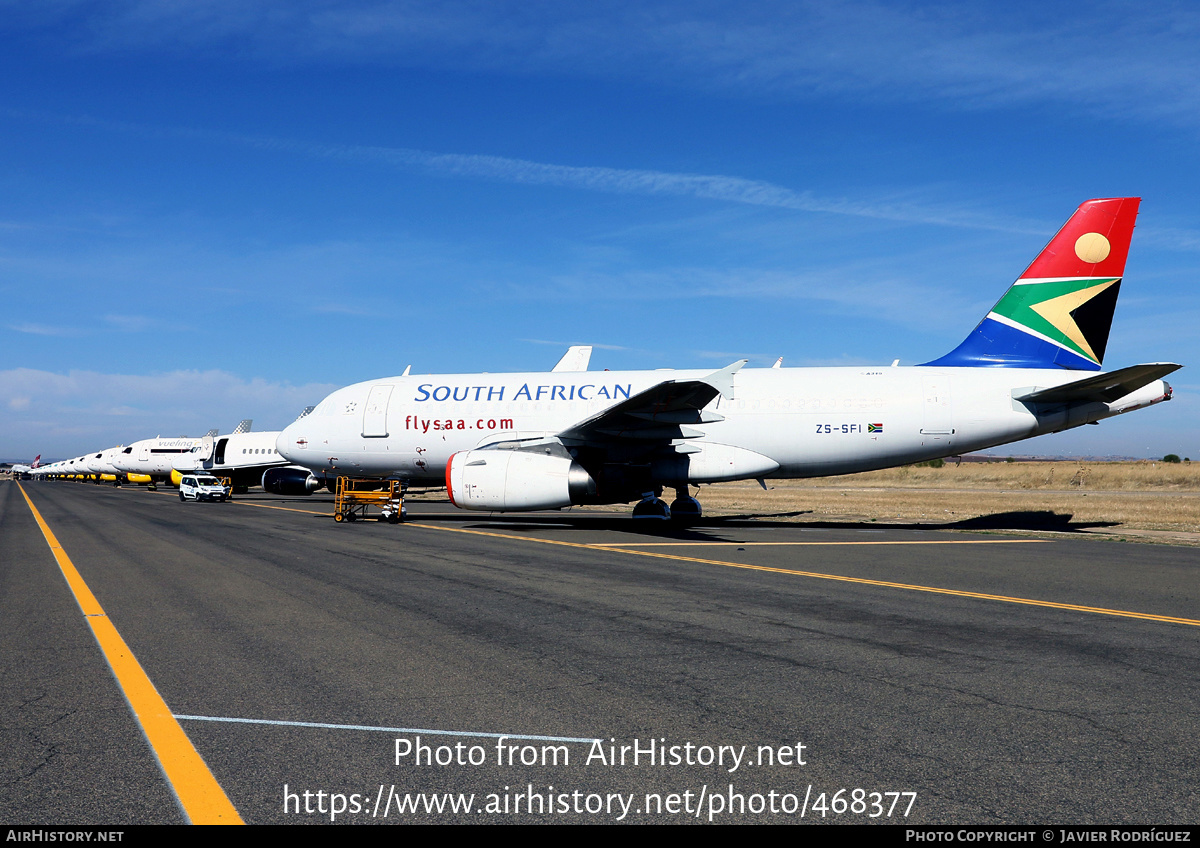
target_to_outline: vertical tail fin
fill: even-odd
[[[1014,284],[971,333],[955,350],[925,366],[1050,368],[1100,370],[1141,198],[1092,199],[1082,204]]]

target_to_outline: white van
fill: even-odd
[[[179,497],[181,501],[191,500],[200,501],[214,500],[219,501],[224,501],[228,499],[231,493],[231,487],[224,486],[217,478],[207,475],[184,475],[181,480],[179,488]]]

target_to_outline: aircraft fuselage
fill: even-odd
[[[1013,397],[1079,380],[1079,373],[1053,369],[914,367],[767,368],[738,370],[731,398],[720,394],[703,411],[724,420],[688,424],[684,430],[694,437],[673,440],[687,453],[660,459],[654,478],[696,483],[752,478],[796,478],[834,475],[883,468],[978,450],[1088,423],[1166,399],[1170,390],[1160,379],[1112,403],[1026,404]],[[352,385],[331,394],[311,414],[283,430],[277,443],[279,452],[293,462],[327,473],[398,478],[419,484],[442,485],[447,462],[454,453],[500,442],[547,438],[665,380],[702,380],[711,372],[658,370],[629,372],[476,374],[386,378]],[[627,450],[636,455],[636,439]]]

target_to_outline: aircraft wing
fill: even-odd
[[[1152,363],[1133,366],[1098,375],[1051,388],[1014,391],[1014,400],[1030,403],[1044,403],[1113,402],[1182,367],[1172,363]]]
[[[721,415],[703,410],[718,394],[733,398],[733,377],[749,360],[740,360],[701,379],[684,381],[666,380],[556,434],[564,444],[588,444],[622,442],[659,442],[699,437],[705,434],[684,425],[716,422],[724,419]]]

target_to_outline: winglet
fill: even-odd
[[[729,400],[734,400],[734,375],[749,362],[746,358],[735,362],[705,377],[701,381],[711,386]]]
[[[593,348],[588,345],[570,346],[563,356],[553,368],[551,372],[583,372],[588,370],[589,363]]]

